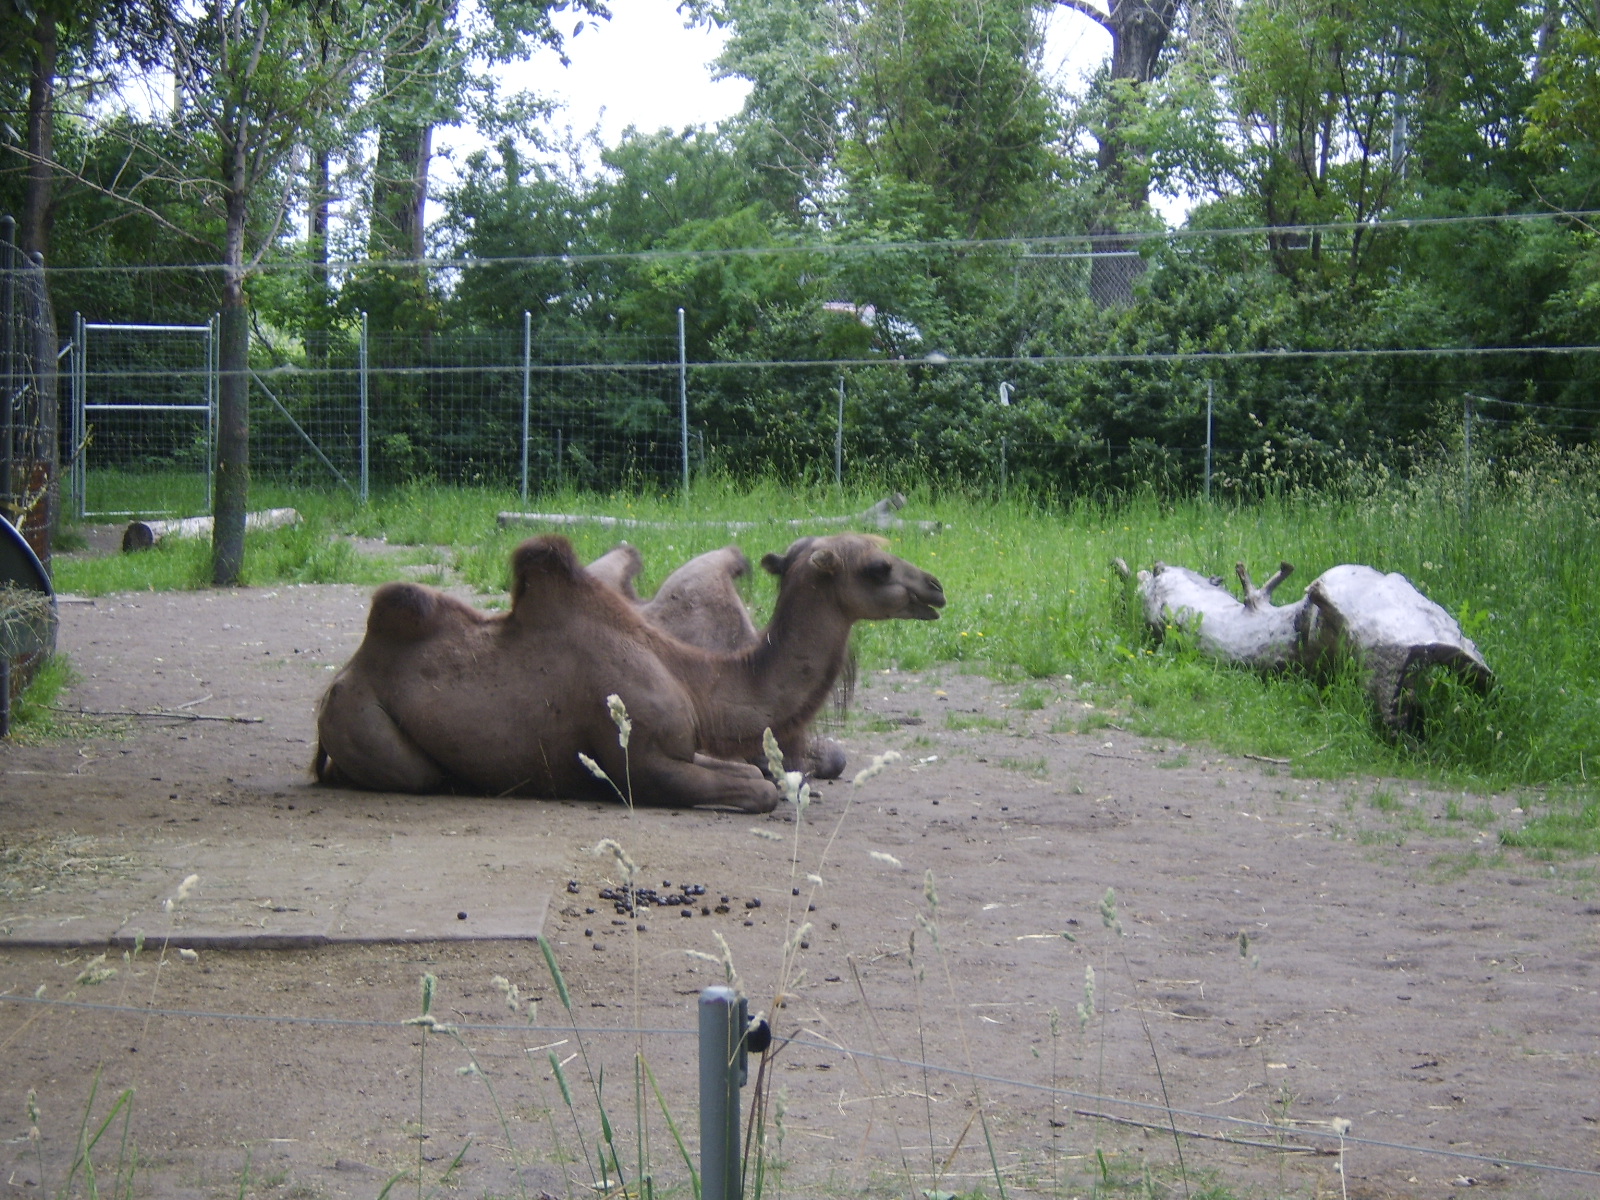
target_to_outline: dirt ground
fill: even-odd
[[[634,1178],[634,1056],[641,1052],[691,1149],[696,1140],[696,995],[724,978],[724,945],[752,1006],[773,1015],[768,1187],[796,1196],[965,1192],[1080,1196],[1113,1184],[1178,1197],[1220,1183],[1241,1196],[1600,1196],[1600,907],[1592,862],[1544,863],[1496,852],[1497,833],[1521,819],[1517,797],[1435,793],[1393,780],[1298,780],[1290,767],[1130,736],[1072,679],[1006,684],[948,669],[866,675],[838,735],[858,768],[891,748],[905,757],[862,785],[822,784],[802,820],[575,803],[386,795],[319,788],[308,779],[315,696],[360,639],[367,591],[336,585],[186,594],[131,594],[63,605],[60,643],[82,677],[62,702],[82,710],[248,717],[248,722],[104,715],[66,742],[0,751],[0,1195],[55,1195],[67,1181],[83,1124],[91,1135],[126,1088],[133,1094],[91,1156],[104,1188],[125,1135],[138,1150],[135,1196],[374,1196],[421,1157],[429,1188],[467,1147],[449,1183],[461,1195],[587,1196],[597,1178],[596,1082]],[[622,844],[649,886],[677,901],[627,919],[599,894],[622,879],[602,837]],[[649,1159],[659,1187],[686,1192],[687,1167],[648,1092]],[[321,944],[263,936],[296,913],[349,934]],[[425,972],[438,979],[433,1015],[458,1027],[457,1037],[411,1027]],[[578,1031],[562,1008],[536,942],[541,922],[568,982]],[[138,951],[108,947],[106,929],[147,931]],[[553,1079],[552,1054],[575,1091],[576,1120]],[[17,940],[47,925],[62,944],[28,948]],[[202,940],[220,922],[238,938]],[[513,1013],[497,976],[518,988]]]

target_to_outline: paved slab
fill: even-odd
[[[90,890],[46,889],[0,902],[0,945],[39,947],[131,946],[138,939],[185,948],[282,948],[331,944],[526,939],[541,933],[553,886],[564,870],[541,838],[438,834],[398,834],[357,843],[313,842],[226,845],[200,842],[159,847],[164,863],[129,862],[119,871],[102,873]],[[199,876],[181,898],[182,880]]]

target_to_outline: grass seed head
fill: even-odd
[[[902,756],[898,751],[891,750],[875,757],[867,767],[856,773],[852,781],[852,786],[859,787],[875,776],[881,773],[889,765],[900,760]]]
[[[870,857],[874,860],[883,864],[897,868],[903,868],[903,863],[893,855],[888,853],[874,850],[869,852]]]
[[[1123,930],[1117,910],[1117,902],[1113,888],[1108,887],[1100,902],[1100,912],[1103,925],[1119,936],[1123,936]]]
[[[520,1010],[520,996],[518,987],[503,976],[496,975],[491,978],[491,983],[501,994],[508,1010],[514,1013]]]
[[[773,779],[780,780],[784,779],[786,775],[782,752],[770,727],[763,730],[763,748],[767,761],[769,773]]]
[[[632,724],[623,701],[618,694],[609,694],[606,699],[607,707],[613,722],[617,727],[620,746],[625,750],[628,748],[631,735]]]
[[[637,876],[637,867],[624,848],[613,838],[604,838],[595,845],[592,852],[598,855],[610,853],[622,869],[625,879],[630,885]]]
[[[609,784],[613,782],[603,768],[591,757],[585,753],[580,751],[578,757],[581,764],[593,775],[600,780]]]

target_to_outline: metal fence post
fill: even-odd
[[[1209,502],[1211,495],[1213,440],[1214,382],[1208,379],[1207,389],[1206,432],[1204,469],[1204,497]]]
[[[679,375],[682,483],[685,500],[688,496],[690,478],[689,473],[689,453],[685,320],[685,311],[683,307],[678,307]]]
[[[845,405],[845,378],[841,375],[838,382],[838,402],[835,444],[835,473],[836,485],[842,485],[843,441],[844,435]]]
[[[740,1137],[739,1091],[746,1078],[745,1028],[747,1003],[728,986],[705,987],[699,998],[699,1059],[701,1200],[741,1200],[743,1193]]]
[[[531,357],[531,313],[526,309],[523,314],[523,349],[521,402],[522,406],[521,457],[521,500],[526,505],[529,494],[530,389]]]
[[[85,403],[86,379],[86,324],[80,312],[75,312],[73,318],[73,341],[71,427],[71,448],[73,513],[76,520],[82,521],[86,513],[86,471],[84,456],[87,439]]]
[[[359,460],[360,466],[359,499],[362,504],[367,504],[369,497],[370,444],[369,439],[369,359],[368,314],[363,311],[361,315],[361,327],[358,357],[359,393]]]
[[[220,313],[216,313],[208,320],[206,338],[206,361],[205,402],[207,411],[206,422],[206,512],[214,512],[214,481],[217,455],[218,395]]]

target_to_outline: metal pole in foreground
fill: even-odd
[[[701,1200],[741,1200],[743,1194],[739,1117],[739,1090],[745,1079],[746,1059],[744,1048],[745,1004],[729,986],[710,986],[699,993],[699,1029]]]
[[[686,354],[685,311],[683,307],[677,309],[678,321],[680,408],[682,482],[685,500],[688,496],[689,486],[689,453]]]

